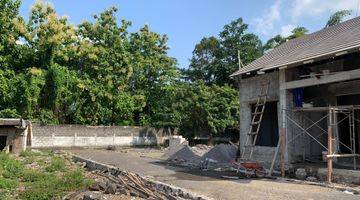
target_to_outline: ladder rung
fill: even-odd
[[[262,112],[256,112],[252,113],[252,115],[258,115],[264,113]]]
[[[264,106],[264,103],[257,103],[256,106]]]
[[[255,121],[257,122],[251,122],[251,125],[256,125],[260,124],[260,121]]]
[[[257,135],[259,133],[255,132],[250,132],[252,133],[248,133],[248,135]]]
[[[249,144],[245,145],[245,147],[252,147],[256,146],[252,144]]]

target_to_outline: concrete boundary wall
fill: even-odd
[[[160,145],[164,143],[168,136],[173,134],[175,132],[165,129],[159,129],[143,127],[125,126],[96,126],[74,125],[39,125],[35,124],[33,127],[33,133],[31,143],[31,147],[36,148],[61,147],[71,148],[72,147],[105,147],[110,145],[117,146],[147,146]]]

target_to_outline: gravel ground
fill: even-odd
[[[291,183],[277,180],[259,179],[224,180],[213,173],[197,171],[171,166],[161,163],[161,159],[162,151],[151,149],[131,149],[115,151],[85,149],[80,150],[71,150],[72,153],[100,162],[111,165],[146,176],[150,176],[159,181],[187,189],[193,192],[216,199],[308,199],[306,200],[315,199],[337,200],[344,199],[360,199],[360,196],[354,195],[328,188],[303,184]]]

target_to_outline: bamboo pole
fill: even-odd
[[[333,163],[332,151],[333,149],[333,139],[332,132],[333,116],[334,112],[330,107],[329,109],[328,132],[328,148],[327,165],[327,182],[330,184],[332,181]]]

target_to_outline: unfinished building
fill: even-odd
[[[30,146],[31,140],[32,131],[31,128],[31,123],[28,121],[21,119],[0,119],[0,151],[4,151],[9,153],[13,153],[17,154],[25,150],[27,146]]]
[[[358,17],[299,38],[290,40],[260,57],[248,65],[241,68],[231,76],[238,81],[240,94],[239,95],[241,105],[240,110],[241,119],[240,124],[240,145],[243,156],[256,160],[270,163],[281,164],[283,171],[295,163],[304,162],[327,163],[331,179],[332,164],[340,165],[358,169],[360,165],[356,162],[360,152],[360,36],[360,17]],[[279,151],[281,156],[274,157]],[[248,146],[252,149],[247,151]]]

